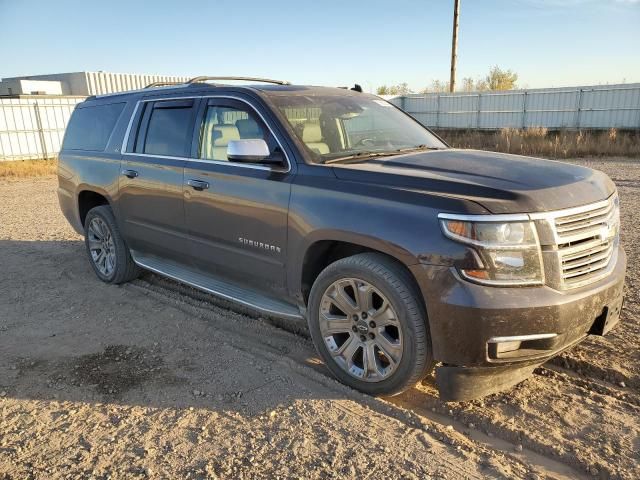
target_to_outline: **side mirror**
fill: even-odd
[[[227,157],[229,161],[257,163],[266,161],[270,155],[270,152],[266,142],[262,139],[243,139],[239,140],[232,140],[228,142],[227,151]]]

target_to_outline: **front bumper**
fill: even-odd
[[[438,386],[442,398],[448,400],[467,400],[506,388],[520,381],[531,373],[536,366],[581,341],[589,334],[605,334],[618,320],[622,305],[626,258],[624,251],[620,249],[615,266],[610,275],[588,286],[568,291],[558,291],[546,286],[499,288],[474,284],[461,279],[451,267],[427,265],[414,265],[412,270],[424,296],[428,314],[434,360],[443,364],[436,372]],[[501,352],[498,346],[524,337],[515,350]]]

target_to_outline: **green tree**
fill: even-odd
[[[498,90],[511,90],[516,88],[516,83],[518,79],[518,75],[510,70],[502,70],[496,65],[490,69],[489,74],[484,78],[486,79],[480,81],[477,86],[479,85],[483,87],[477,89]]]

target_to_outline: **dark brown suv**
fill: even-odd
[[[235,86],[200,77],[188,83],[89,98],[75,109],[67,130],[59,164],[60,207],[73,226],[85,235],[87,254],[99,279],[114,284],[134,279],[145,268],[267,314],[307,323],[319,354],[333,374],[345,383],[370,394],[390,395],[402,392],[435,369],[440,395],[447,400],[465,400],[508,387],[531,373],[534,367],[592,334],[603,335],[618,321],[622,302],[626,257],[619,244],[619,206],[615,186],[604,173],[578,166],[521,156],[453,149],[407,114],[378,97],[346,89],[289,85],[285,82],[252,79],[265,85]]]

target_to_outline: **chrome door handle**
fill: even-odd
[[[134,170],[124,169],[121,173],[122,175],[127,177],[131,179],[135,178],[139,176],[138,172]]]
[[[195,190],[200,191],[204,190],[209,189],[209,183],[205,181],[191,179],[187,181],[187,184],[193,188]]]

